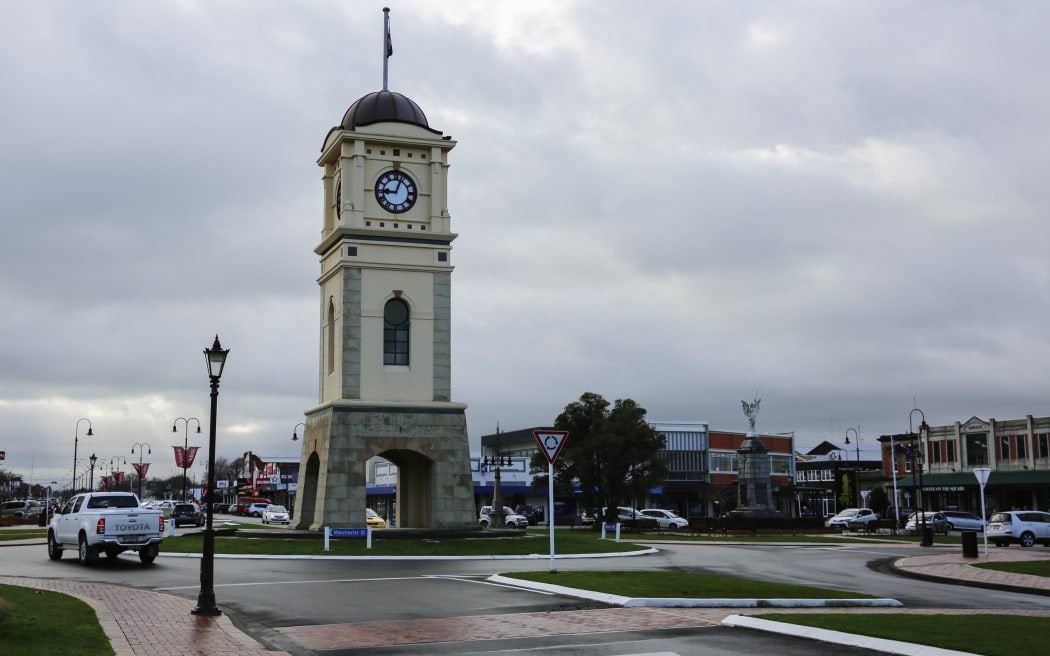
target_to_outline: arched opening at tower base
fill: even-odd
[[[396,504],[397,510],[397,526],[404,528],[427,528],[427,511],[433,480],[433,463],[423,455],[412,451],[402,450],[394,450],[377,454],[398,466],[398,474]]]
[[[440,408],[397,408],[342,402],[337,402],[318,409],[308,416],[304,438],[300,484],[295,508],[297,528],[319,531],[327,527],[365,527],[368,490],[368,461],[379,455],[397,466],[396,528],[457,529],[477,526],[464,413],[461,406]]]
[[[320,465],[320,459],[316,453],[312,453],[308,459],[305,467],[301,472],[297,497],[300,508],[297,509],[296,518],[298,522],[298,528],[304,529],[309,528],[310,520],[315,515]]]

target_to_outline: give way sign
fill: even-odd
[[[555,462],[568,436],[568,431],[544,431],[536,430],[534,433],[541,450],[551,465]]]

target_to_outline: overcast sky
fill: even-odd
[[[747,430],[740,400],[763,399],[757,425],[762,432],[795,431],[799,448],[842,439],[852,425],[867,445],[881,434],[905,432],[916,405],[931,424],[1049,414],[1050,132],[1049,5],[1044,2],[808,2],[448,1],[1,1],[0,7],[0,208],[5,234],[0,243],[0,444],[6,469],[44,483],[69,480],[77,434],[80,458],[139,460],[131,444],[149,442],[154,475],[174,474],[175,417],[198,417],[206,431],[189,442],[206,447],[209,391],[203,352],[217,334],[231,353],[220,385],[217,456],[299,455],[290,434],[318,399],[318,257],[323,193],[317,159],[324,137],[354,100],[382,87],[382,6],[391,7],[390,87],[419,103],[432,127],[455,139],[449,188],[453,232],[453,400],[465,403],[473,452],[482,434],[548,424],[585,391],[638,401],[652,420],[704,420],[715,430]]]

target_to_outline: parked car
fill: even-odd
[[[31,500],[13,501],[4,502],[0,508],[0,516],[19,517],[32,517],[39,516],[43,510],[40,502]]]
[[[948,531],[954,530],[965,531],[983,531],[986,525],[986,521],[973,513],[951,510],[944,510],[940,512],[945,516],[948,526]]]
[[[915,512],[916,509],[904,507],[897,507],[891,505],[883,515],[884,519],[899,520],[901,527],[905,523],[909,516]]]
[[[942,534],[947,535],[949,531],[948,526],[948,521],[944,515],[940,512],[933,512],[928,511],[914,513],[908,518],[903,531],[908,534],[917,534],[922,526],[924,519],[927,528],[932,529],[935,534]]]
[[[170,521],[174,522],[175,527],[186,525],[203,526],[205,517],[204,515],[196,505],[191,503],[175,503],[172,507],[170,513]]]
[[[373,528],[387,528],[387,523],[385,519],[370,508],[366,508],[366,526]]]
[[[273,502],[269,499],[261,497],[242,497],[237,500],[235,514],[242,516],[251,516],[260,517],[262,509]],[[252,507],[261,504],[261,507],[256,514],[252,512]]]
[[[266,508],[270,505],[269,500],[265,502],[253,502],[248,505],[244,513],[245,515],[253,517],[261,517]]]
[[[851,523],[867,523],[878,519],[878,515],[872,510],[868,508],[846,508],[825,521],[825,527],[830,528],[834,528],[847,529]]]
[[[987,530],[987,538],[997,546],[1007,546],[1014,543],[1019,544],[1023,547],[1031,547],[1038,542],[1046,546],[1050,546],[1050,513],[1038,511],[1007,511],[993,514],[988,521]]]
[[[638,512],[642,514],[656,519],[660,528],[668,528],[673,529],[688,527],[688,520],[682,517],[676,512],[672,510],[662,509],[644,509]]]
[[[263,511],[261,516],[263,524],[279,523],[286,524],[290,524],[290,515],[287,509],[281,505],[269,504]]]
[[[522,515],[516,514],[510,507],[504,506],[504,525],[509,528],[527,528],[529,519]],[[492,506],[483,506],[480,511],[479,520],[480,525],[487,528],[491,522],[489,516]]]
[[[616,520],[623,528],[643,530],[659,528],[659,523],[656,518],[644,514],[629,507],[617,507],[617,513]],[[601,515],[597,518],[602,521],[606,515],[606,508],[602,508]]]

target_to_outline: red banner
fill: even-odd
[[[102,478],[103,486],[103,490],[107,491],[112,484],[113,476],[103,476]]]
[[[132,463],[137,473],[141,478],[145,478],[150,465],[150,463]]]
[[[174,446],[175,454],[175,463],[178,468],[188,468],[192,467],[196,454],[200,447],[189,447],[184,449],[183,447]]]
[[[116,484],[119,486],[124,484],[125,480],[125,473],[121,471],[117,471],[119,472],[114,472],[113,476]]]

